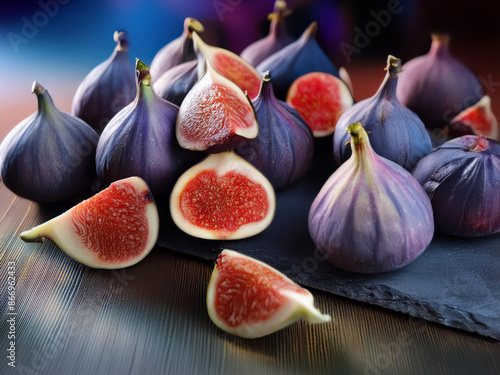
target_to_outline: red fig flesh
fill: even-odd
[[[64,213],[40,225],[20,234],[21,239],[27,242],[43,242],[43,238],[48,238],[54,242],[73,259],[83,264],[93,268],[114,269],[127,267],[137,263],[145,257],[153,248],[158,236],[159,226],[159,218],[157,209],[152,196],[146,183],[140,177],[132,177],[117,181],[91,198],[80,203]]]
[[[218,327],[231,334],[246,338],[252,338],[261,337],[275,332],[301,318],[311,323],[325,323],[331,320],[331,316],[321,314],[314,306],[314,299],[310,292],[302,288],[279,271],[258,260],[233,251],[225,249],[219,256],[208,287],[207,296],[207,308],[210,318]]]
[[[469,134],[482,135],[489,138],[497,140],[499,139],[499,133],[498,122],[494,114],[491,109],[491,100],[489,96],[485,95],[479,102],[461,112],[453,119],[449,125],[449,135],[452,137],[457,137]]]
[[[273,188],[269,181],[255,167],[231,151],[211,155],[184,173],[179,179],[173,189],[170,202],[170,208],[172,217],[177,226],[186,233],[198,238],[211,239],[236,239],[245,238],[258,234],[268,227],[274,216],[276,202]]]

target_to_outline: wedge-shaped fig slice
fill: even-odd
[[[491,100],[489,96],[485,95],[481,100],[472,106],[464,110],[455,117],[449,124],[449,135],[452,137],[458,137],[464,135],[469,135],[473,134],[478,135],[482,135],[489,138],[497,140],[499,139],[499,128],[497,119],[491,109]]]
[[[151,193],[145,181],[138,177],[131,177],[113,183],[108,187],[89,199],[82,202],[60,215],[40,225],[20,234],[21,239],[27,242],[43,242],[44,238],[52,240],[66,253],[75,260],[92,268],[113,269],[128,267],[139,262],[151,251],[157,240],[159,228],[159,219],[158,212]]]
[[[232,52],[222,48],[207,45],[196,32],[193,32],[193,39],[195,47],[198,52],[198,62],[199,60],[198,72],[200,78],[206,69],[204,62],[205,59],[209,61],[212,66],[221,74],[239,86],[251,99],[256,98],[260,90],[261,76],[254,67],[239,56]]]
[[[207,60],[207,71],[204,75],[189,92],[180,106],[176,124],[176,134],[179,144],[184,148],[192,150],[216,152],[227,151],[235,148],[245,139],[253,139],[257,137],[258,131],[258,125],[256,115],[252,103],[238,86],[217,72]]]
[[[170,207],[172,217],[177,226],[186,233],[195,237],[207,239],[238,239],[245,238],[258,234],[268,227],[274,216],[276,203],[274,190],[270,182],[254,167],[232,151],[209,155],[206,159],[189,169],[179,178],[171,194]]]
[[[353,98],[347,85],[340,79],[330,74],[321,72],[314,72],[303,75],[294,81],[289,89],[286,102],[294,108],[301,115],[312,130],[314,137],[324,137],[333,133],[337,122],[341,115],[349,108],[353,105]]]
[[[236,252],[225,249],[219,256],[208,287],[207,296],[207,307],[210,318],[221,329],[234,335],[245,338],[257,338],[273,333],[302,318],[311,323],[325,323],[330,321],[332,317],[323,314],[314,307],[314,300],[312,294],[295,283],[283,274],[263,262]]]

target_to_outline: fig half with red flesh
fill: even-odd
[[[240,239],[250,237],[264,231],[270,224],[274,216],[276,203],[275,194],[271,183],[265,178],[263,174],[233,151],[216,154],[212,154],[199,163],[188,170],[179,178],[172,192],[170,202],[171,215],[176,225],[183,231],[191,236],[206,239]]]
[[[218,152],[227,151],[235,148],[243,139],[256,139],[258,132],[258,124],[253,106],[247,95],[235,84],[220,74],[206,60],[207,71],[189,92],[180,106],[176,124],[176,134],[178,142],[183,148],[200,151]]]
[[[231,250],[225,249],[218,257],[207,291],[207,310],[212,321],[221,329],[234,335],[245,338],[253,338],[265,336],[279,330],[301,318],[311,323],[323,323],[331,321],[331,316],[322,314],[314,306],[314,299],[311,293],[297,284],[280,272],[263,262]]]
[[[321,72],[313,72],[304,75],[296,79],[292,84],[288,92],[286,102],[294,108],[301,115],[312,130],[314,137],[324,137],[334,133],[337,121],[344,112],[353,105],[353,97],[347,85],[340,79],[330,74]]]
[[[151,251],[155,244],[159,233],[159,219],[158,212],[151,193],[145,181],[138,177],[130,177],[113,183],[107,188],[90,198],[82,202],[60,215],[42,224],[20,234],[21,239],[27,242],[43,242],[44,238],[52,240],[67,254],[76,261],[93,268],[108,269],[115,269],[127,267],[137,263],[145,257]]]
[[[492,139],[499,140],[499,128],[497,119],[491,109],[491,98],[485,94],[480,101],[458,114],[449,124],[449,135],[452,137],[458,137],[464,135],[469,135],[473,134],[478,135],[482,135]]]
[[[239,86],[252,99],[258,96],[260,90],[261,80],[261,76],[256,69],[242,58],[234,53],[223,48],[211,46],[205,43],[197,33],[193,31],[193,39],[195,48],[198,52],[199,68],[198,73],[200,77],[204,72],[206,68],[203,60],[208,60],[213,67],[221,74]]]

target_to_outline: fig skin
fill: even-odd
[[[430,200],[420,184],[410,173],[397,164],[376,154],[372,148],[367,134],[359,122],[348,127],[351,137],[352,156],[334,172],[324,185],[312,204],[308,218],[310,234],[319,251],[334,265],[345,270],[358,273],[374,273],[390,271],[403,267],[415,260],[427,247],[432,239],[434,231],[433,214]]]
[[[344,129],[350,124],[358,121],[362,123],[366,131],[370,133],[370,143],[377,154],[390,160],[410,171],[417,161],[432,151],[432,142],[424,124],[416,114],[401,104],[396,95],[396,90],[401,69],[401,60],[390,55],[387,60],[386,75],[380,87],[375,95],[355,104],[341,115],[336,126],[333,142],[334,158],[339,165],[348,160],[352,153],[350,145],[345,143],[349,142],[350,136]]]
[[[318,27],[316,22],[313,22],[304,32],[299,39],[276,52],[260,63],[257,67],[257,71],[262,74],[267,71],[271,72],[273,79],[273,85],[275,96],[280,100],[286,100],[288,90],[293,81],[302,75],[316,71],[328,73],[340,78],[338,71],[331,61],[318,44],[315,39]]]
[[[432,34],[432,43],[429,52],[425,55],[417,57],[404,64],[397,91],[397,95],[401,103],[416,113],[427,127],[434,128],[444,126],[463,110],[479,101],[483,94],[481,85],[477,77],[462,63],[451,56],[448,49],[449,41],[449,36],[444,34]]]
[[[268,71],[263,77],[261,89],[258,97],[252,101],[256,113],[259,129],[258,138],[247,140],[237,148],[236,152],[262,172],[269,180],[275,189],[287,187],[304,175],[309,168],[314,154],[314,143],[312,131],[296,110],[286,103],[275,98],[269,73]]]
[[[466,135],[446,142],[418,162],[412,172],[413,176],[423,187],[431,199],[436,229],[447,234],[465,237],[477,237],[500,232],[500,144],[492,139],[474,135]]]
[[[187,94],[198,81],[198,70],[197,66],[198,64],[197,60],[193,60],[178,65],[168,70],[158,79],[154,83],[154,88],[157,94],[164,99],[179,106],[180,106]]]
[[[99,136],[91,127],[82,120],[56,108],[49,94],[36,80],[31,90],[37,97],[39,111],[22,121],[10,131],[0,146],[0,160],[1,176],[6,187],[21,197],[41,203],[50,203],[62,201],[88,193],[96,180],[95,167],[95,152]]]
[[[134,68],[129,59],[128,50],[128,41],[124,31],[117,31],[114,35],[114,40],[118,43],[112,55],[105,61],[93,69],[84,79],[80,84],[76,92],[72,102],[72,114],[82,119],[100,134],[112,117],[133,100],[136,94],[136,85],[135,81]]]
[[[175,133],[175,124],[178,112],[177,106],[157,96],[150,83],[149,67],[137,60],[136,69],[138,73],[137,86],[137,96],[135,100],[116,115],[104,130],[99,140],[96,153],[96,164],[97,174],[103,186],[108,186],[111,182],[132,176],[138,176],[145,180],[152,192],[156,200],[167,199],[173,186],[180,174],[200,159],[202,155],[198,155],[180,147],[176,140]]]

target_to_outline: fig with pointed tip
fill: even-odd
[[[393,162],[378,155],[371,146],[367,133],[359,123],[349,125],[347,130],[351,137],[352,156],[334,172],[324,185],[312,204],[309,214],[309,231],[314,242],[321,253],[334,265],[348,271],[360,273],[376,273],[398,269],[415,260],[428,246],[433,236],[434,228],[432,207],[429,198],[417,180],[407,171]]]
[[[483,136],[467,135],[447,141],[419,161],[412,172],[417,181],[421,184],[431,199],[436,229],[452,235],[467,237],[477,237],[500,232],[500,144],[494,140]]]
[[[194,32],[200,33],[204,32],[204,27],[200,22],[193,18],[187,17],[184,21],[184,29],[182,34],[159,50],[153,59],[151,65],[151,76],[154,83],[159,78],[167,71],[177,65],[196,59],[196,55],[193,44],[192,36]]]
[[[199,160],[199,155],[179,147],[175,135],[175,123],[178,112],[177,106],[157,96],[151,85],[149,67],[137,59],[136,69],[137,73],[137,96],[135,100],[116,115],[104,130],[99,140],[96,153],[96,160],[97,174],[104,187],[114,181],[132,176],[139,176],[146,181],[156,199],[160,200],[162,196],[168,197],[175,182],[182,172]]]
[[[201,78],[207,69],[206,60],[223,76],[235,83],[238,86],[252,99],[258,95],[260,88],[260,83],[261,77],[254,67],[234,53],[225,49],[208,45],[202,40],[195,31],[193,37],[195,48],[198,52],[198,76]]]
[[[475,103],[483,96],[481,85],[477,77],[462,63],[451,56],[448,49],[449,43],[449,35],[433,34],[430,51],[425,55],[413,59],[404,64],[397,91],[397,95],[402,104],[416,113],[427,127],[441,127],[448,123],[453,117],[466,108]]]
[[[497,119],[491,109],[491,98],[486,94],[479,102],[461,112],[452,120],[448,126],[448,135],[453,138],[465,135],[482,135],[489,138],[497,140],[499,139],[499,127]]]
[[[2,179],[7,188],[22,197],[41,203],[48,203],[66,200],[88,192],[96,180],[95,169],[95,152],[99,136],[90,126],[80,119],[57,109],[54,104],[50,95],[39,83],[35,81],[31,90],[36,95],[38,103],[38,111],[22,121],[10,131],[0,145],[0,170]]]
[[[183,101],[179,109],[176,126],[176,133],[179,144],[183,147],[190,150],[216,152],[227,151],[235,148],[246,139],[253,139],[257,137],[258,131],[258,125],[254,109],[250,100],[237,85],[217,72],[207,59],[206,63],[208,67],[207,71],[200,81],[193,87]]]
[[[82,202],[60,215],[42,224],[20,234],[22,240],[28,242],[43,242],[44,238],[49,239],[58,245],[65,253],[78,262],[93,268],[108,269],[114,269],[127,267],[137,263],[141,260],[151,251],[155,244],[159,233],[159,218],[157,209],[147,185],[140,177],[131,177],[114,183],[94,196]]]
[[[198,81],[198,72],[197,68],[198,62],[197,60],[193,60],[178,65],[168,70],[158,79],[154,83],[154,89],[159,96],[168,101],[180,106],[185,97]]]
[[[282,188],[288,186],[303,176],[308,169],[312,161],[314,149],[312,132],[301,116],[294,109],[284,102],[277,100],[274,96],[269,72],[267,72],[262,79],[261,91],[253,103],[259,126],[259,132],[257,138],[247,140],[236,149],[237,153],[248,161],[263,173],[269,180],[275,189]]]
[[[136,91],[134,68],[129,60],[128,51],[128,41],[124,31],[116,31],[114,35],[114,39],[117,44],[113,53],[109,58],[91,71],[80,84],[76,92],[72,102],[72,114],[82,119],[93,128],[100,133],[115,114],[132,101],[135,97]]]
[[[286,102],[295,109],[306,122],[312,130],[314,137],[324,137],[332,134],[341,115],[353,105],[354,100],[347,85],[340,79],[328,73],[316,72],[312,72],[304,75],[296,79],[292,84],[288,92]]]
[[[287,8],[287,3],[282,0],[276,0],[274,6],[274,12],[269,14],[267,19],[271,21],[269,32],[267,36],[249,45],[241,52],[240,56],[248,62],[254,67],[271,55],[292,42],[292,40],[287,33],[286,30],[285,18],[291,14],[292,10]]]
[[[432,143],[424,125],[417,115],[400,103],[396,95],[396,88],[398,84],[398,77],[401,71],[401,60],[389,55],[387,60],[386,75],[380,87],[374,96],[356,103],[343,114],[338,121],[334,136],[333,149],[336,162],[340,164],[348,160],[351,155],[351,147],[347,143],[350,136],[344,129],[349,125],[355,122],[362,122],[366,131],[371,133],[370,142],[376,153],[402,166],[407,170],[411,170],[417,161],[432,150]]]
[[[194,237],[209,239],[241,239],[256,235],[266,229],[270,224],[274,216],[276,204],[275,194],[272,185],[256,168],[232,151],[210,155],[205,159],[185,172],[179,179],[173,189],[170,201],[170,207],[171,215],[176,225],[184,232]]]
[[[324,72],[339,77],[339,73],[331,61],[318,44],[316,40],[316,35],[318,27],[316,21],[307,28],[299,39],[276,52],[260,63],[257,67],[258,72],[270,71],[273,78],[273,86],[276,97],[281,100],[285,100],[290,86],[294,80],[305,74],[313,72]]]

